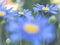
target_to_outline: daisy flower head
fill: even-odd
[[[23,9],[25,10],[20,10],[16,11],[16,14],[20,16],[22,15],[27,17],[33,14],[30,14],[33,12],[28,9]]]
[[[53,14],[57,14],[57,12],[55,12],[59,9],[55,6],[53,5],[46,4],[46,6],[42,8],[43,11],[48,12]]]
[[[55,12],[59,9],[55,6],[53,5],[46,4],[46,6],[38,4],[33,5],[36,7],[33,7],[33,10],[36,11],[44,11],[46,14],[48,12],[53,14],[57,14],[57,12]]]
[[[8,9],[2,5],[0,5],[0,17],[7,18],[8,18],[9,15],[11,15],[11,12],[10,12],[12,8]]]
[[[2,0],[2,3],[0,3],[0,17],[5,18],[6,18],[10,19],[11,17],[11,11],[13,7],[9,9],[7,9],[4,5],[4,4],[6,1],[7,0]]]
[[[16,16],[19,18],[22,18],[20,17],[24,18],[31,19],[29,20],[33,19],[32,16],[32,11],[31,11],[28,9],[23,9],[25,10],[21,10],[15,11]],[[18,18],[18,20],[19,20],[19,19]]]
[[[48,20],[49,18],[44,17],[40,15],[41,16],[37,16],[34,21],[30,21],[26,20],[22,25],[21,27],[22,27],[21,31],[20,31],[23,39],[26,39],[31,41],[32,43],[33,41],[33,45],[37,45],[38,44],[39,45],[39,40],[42,41],[50,42],[54,40],[55,38],[55,25],[51,25]]]
[[[14,18],[15,16],[15,12],[11,12],[11,11],[13,8],[13,7],[9,9],[8,9],[1,4],[0,7],[0,17],[4,18],[5,19],[12,20],[16,19]]]

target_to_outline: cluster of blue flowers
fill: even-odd
[[[51,24],[49,21],[49,17],[43,16],[45,15],[41,13],[43,10],[46,14],[48,12],[53,14],[57,14],[56,10],[57,11],[58,10],[55,6],[51,5],[49,7],[48,3],[46,6],[38,4],[34,4],[33,11],[28,10],[30,9],[19,10],[11,12],[12,11],[10,10],[14,8],[8,9],[7,9],[2,5],[0,5],[0,17],[3,17],[5,20],[5,18],[9,20],[6,22],[5,29],[8,33],[9,32],[8,38],[12,41],[10,42],[16,42],[22,39],[26,39],[32,42],[33,44],[31,45],[39,45],[41,41],[42,43],[44,41],[48,42],[52,42],[56,37],[55,28],[56,28],[55,24]],[[38,12],[36,16],[33,15],[33,12]],[[40,10],[41,12],[39,12]]]

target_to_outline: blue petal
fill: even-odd
[[[41,28],[43,28],[49,25],[49,23],[48,18],[44,18],[39,21],[41,21],[40,24]],[[43,20],[44,20],[44,21],[43,22]]]
[[[52,41],[56,38],[55,32],[55,28],[52,24],[52,26],[47,26],[49,27],[45,28],[44,29],[42,32],[43,39],[47,41],[47,42],[51,42]]]
[[[53,14],[57,14],[58,13],[52,10],[49,11]]]
[[[9,32],[19,32],[20,31],[20,27],[19,26],[16,22],[12,21],[10,22],[8,22],[6,26],[6,30]]]
[[[54,5],[50,5],[50,8],[54,7],[52,6]]]
[[[42,14],[38,14],[36,17],[36,21],[39,22],[41,22],[39,21],[43,18]]]
[[[12,33],[14,34],[10,34],[9,37],[11,41],[12,42],[16,42],[20,40],[21,38],[20,34],[18,33]]]
[[[27,16],[31,16],[32,15],[32,11],[30,11],[27,9],[28,10],[24,10],[24,15]]]
[[[40,10],[41,9],[39,9],[35,7],[33,7],[33,10],[37,12]]]
[[[35,39],[35,37],[33,41],[32,39],[33,43],[32,41],[33,44],[31,45],[42,45],[42,43],[38,40],[40,39]]]
[[[57,10],[59,9],[55,6],[55,7],[50,8],[53,10]]]
[[[34,4],[35,7],[40,7],[42,5],[38,4]]]
[[[51,24],[47,26],[46,26],[43,31],[44,32],[54,32],[56,27],[54,26],[56,25]]]
[[[49,4],[47,4],[46,7],[49,7]]]
[[[35,8],[39,10],[37,11],[41,11],[44,6],[39,4],[34,4],[34,6],[37,7]],[[33,8],[34,8],[34,7],[33,6]]]

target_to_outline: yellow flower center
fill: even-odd
[[[2,11],[0,12],[0,16],[2,16],[6,14],[6,12]]]
[[[49,8],[47,7],[43,7],[42,10],[49,10]]]
[[[33,32],[33,34],[37,33],[39,29],[37,25],[33,24],[27,24],[23,26],[25,27],[24,28],[25,32],[32,34]]]
[[[19,13],[17,14],[24,15],[24,12],[17,12]]]

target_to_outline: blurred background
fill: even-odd
[[[60,0],[11,0],[14,2],[11,2],[8,0],[5,5],[7,8],[11,8],[9,7],[10,5],[9,4],[13,5],[11,3],[17,4],[18,5],[14,5],[12,6],[16,9],[13,10],[18,9],[22,9],[20,8],[27,9],[32,9],[34,3],[35,5],[37,3],[45,5],[48,4],[53,4],[57,6],[59,10],[58,9],[58,13],[59,14],[55,15],[57,20],[56,25],[57,26],[56,33],[57,37],[56,40],[55,40],[51,43],[46,43],[48,44],[44,43],[44,45],[60,45]],[[0,22],[0,45],[30,45],[32,44],[30,42],[26,40],[22,40],[19,42],[14,43],[10,43],[10,41],[7,37],[8,33],[5,32],[4,29],[2,31],[3,25],[2,26]],[[0,20],[1,22],[1,18]],[[23,44],[21,44],[21,43],[22,43]]]

